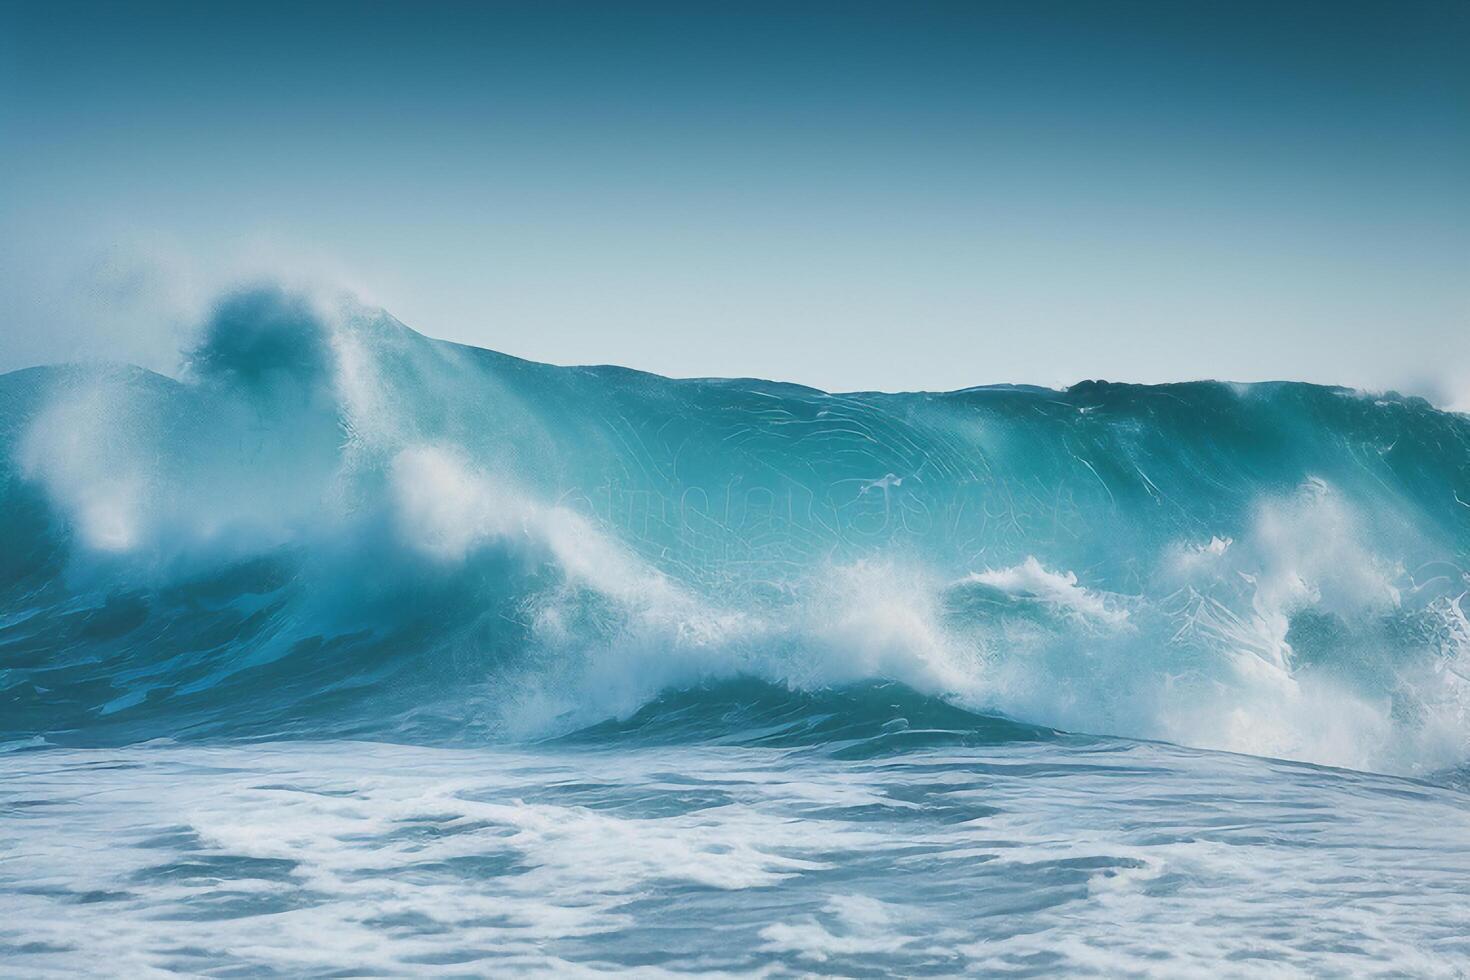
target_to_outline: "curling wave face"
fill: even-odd
[[[224,298],[175,380],[133,368],[34,368],[0,376],[0,739],[102,744],[166,737],[360,737],[441,744],[548,737],[698,740],[771,738],[840,742],[874,752],[925,731],[957,738],[1045,738],[1052,729],[1134,737],[1407,774],[1453,769],[1470,756],[1470,421],[1417,400],[1297,384],[1077,385],[1065,391],[1000,386],[939,394],[835,394],[760,380],[673,380],[614,367],[559,368],[424,338],[382,312],[260,288]]]

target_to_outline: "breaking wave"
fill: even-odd
[[[224,297],[175,379],[124,366],[30,368],[0,377],[0,738],[89,743],[215,736],[351,736],[437,742],[562,737],[738,738],[879,741],[905,730],[1039,738],[1052,729],[1143,738],[1369,769],[1428,773],[1470,757],[1470,420],[1410,398],[1299,384],[1076,385],[1064,391],[1005,386],[940,393],[833,393],[760,380],[672,380],[617,367],[552,367],[422,337],[381,312],[260,287]]]

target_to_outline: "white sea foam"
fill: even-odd
[[[1128,610],[1110,605],[1103,595],[1080,586],[1076,574],[1070,571],[1056,572],[1048,570],[1033,556],[1029,556],[1020,565],[999,569],[988,569],[970,574],[965,581],[986,585],[1013,596],[1038,600],[1066,614],[1073,614],[1090,621],[1116,627],[1128,622]]]
[[[14,975],[258,973],[639,973],[1076,973],[1354,975],[1401,972],[1450,978],[1470,967],[1470,923],[1461,896],[1470,868],[1470,828],[1461,794],[1422,784],[1150,745],[1032,743],[901,754],[880,766],[760,749],[602,746],[594,750],[447,750],[346,742],[26,751],[0,755],[0,803],[13,815],[0,826],[0,946]]]

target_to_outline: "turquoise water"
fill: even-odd
[[[381,312],[262,289],[225,298],[173,378],[117,365],[62,366],[0,375],[0,837],[0,952],[7,974],[365,975],[595,972],[1460,975],[1469,970],[1470,621],[1470,420],[1411,398],[1289,383],[980,388],[948,393],[838,394],[759,380],[672,380],[613,367],[558,368],[426,339]]]

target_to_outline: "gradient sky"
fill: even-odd
[[[557,363],[615,362],[673,375],[759,375],[833,388],[950,388],[992,382],[1290,378],[1470,394],[1470,2],[1363,3],[561,3],[0,3],[0,370],[73,357],[117,356],[167,369],[187,322],[228,282],[261,275],[353,288],[424,333]]]

